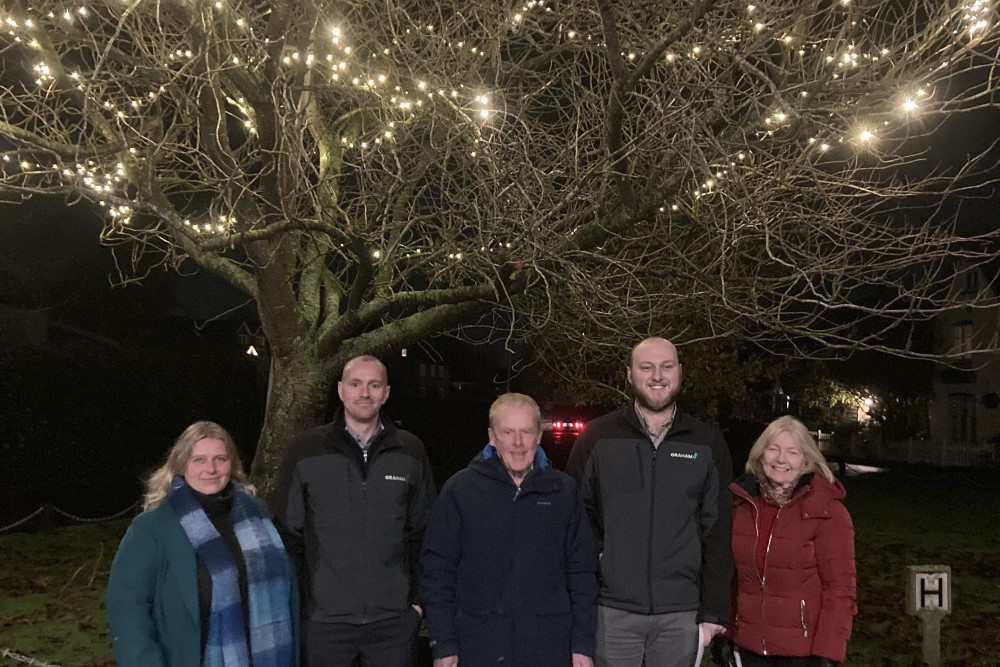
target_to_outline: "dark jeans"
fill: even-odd
[[[743,667],[811,667],[814,659],[810,657],[765,656],[754,653],[742,648],[738,648],[739,653]]]
[[[365,624],[329,623],[306,621],[303,625],[305,667],[413,667],[416,650],[416,642],[421,623],[420,616],[411,608],[398,616],[387,620]]]

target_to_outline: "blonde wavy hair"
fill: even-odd
[[[803,454],[804,461],[803,474],[810,472],[819,472],[828,482],[833,482],[834,476],[825,458],[819,449],[813,436],[804,424],[793,417],[786,415],[771,422],[758,437],[750,451],[746,465],[746,471],[752,473],[762,482],[765,478],[764,468],[762,460],[765,450],[777,435],[783,432],[789,433],[793,438]]]
[[[143,506],[144,511],[157,508],[164,500],[168,494],[174,477],[183,473],[191,456],[194,446],[201,440],[208,438],[221,440],[232,463],[231,479],[240,484],[250,493],[255,493],[255,488],[249,483],[232,436],[219,424],[209,421],[197,421],[186,428],[177,439],[167,456],[166,461],[147,478]]]

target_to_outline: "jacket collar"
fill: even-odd
[[[534,460],[534,468],[540,470],[548,468],[552,465],[540,445],[536,449]],[[495,457],[499,459],[498,451],[494,445],[491,443],[484,448],[480,454],[483,460],[487,461]]]
[[[843,501],[846,496],[846,491],[842,483],[836,479],[831,483],[827,481],[821,474],[813,472],[803,475],[797,485],[796,490],[789,504],[801,504],[803,512],[814,516],[826,513],[826,509],[831,501]],[[751,502],[760,495],[759,482],[753,473],[747,472],[729,485],[735,497]]]
[[[356,440],[347,429],[343,408],[340,407],[331,423],[330,441],[334,447],[347,451],[361,450]],[[394,423],[381,412],[379,418],[382,427],[372,440],[369,449],[369,459],[375,450],[389,447],[402,446],[389,436],[397,430]]]
[[[677,407],[669,429],[664,437],[683,432],[689,432],[692,428],[691,417],[681,410],[678,404],[674,403]],[[627,423],[634,429],[648,438],[648,433],[644,425],[638,415],[635,409],[635,402],[634,399],[623,407],[621,411]]]
[[[536,450],[534,461],[534,468],[523,480],[520,488],[522,493],[527,491],[547,493],[555,489],[557,485],[555,480],[548,472],[552,470],[550,461],[540,446]],[[513,489],[515,485],[500,457],[494,445],[488,444],[469,464],[470,468],[497,480],[510,485]]]
[[[751,472],[746,472],[729,485],[732,491],[736,492],[743,491],[739,495],[754,498],[760,496],[760,482],[755,474]],[[796,484],[796,487],[793,493],[793,497],[796,497],[807,491],[813,481],[815,474],[811,472],[802,475]]]

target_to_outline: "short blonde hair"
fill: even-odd
[[[825,458],[819,449],[811,433],[803,423],[793,417],[786,415],[774,420],[768,425],[757,439],[750,451],[746,465],[746,471],[752,473],[761,481],[765,480],[765,475],[762,461],[765,450],[780,433],[787,432],[792,436],[802,453],[805,462],[803,472],[818,472],[828,481],[833,482],[834,476]]]
[[[144,511],[154,509],[162,503],[168,494],[174,477],[183,474],[195,445],[201,440],[208,438],[221,440],[232,463],[231,478],[243,486],[250,494],[256,491],[249,483],[232,436],[219,424],[209,421],[197,421],[186,428],[177,439],[167,456],[166,461],[147,478],[143,506]]]
[[[492,404],[489,410],[489,424],[491,429],[495,425],[496,415],[499,409],[506,407],[527,407],[531,409],[537,427],[540,429],[541,425],[541,418],[540,407],[534,399],[527,395],[519,393],[509,392],[498,397]]]

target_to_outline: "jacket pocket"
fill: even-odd
[[[806,600],[800,600],[800,619],[803,637],[808,637],[808,613],[806,604]]]

